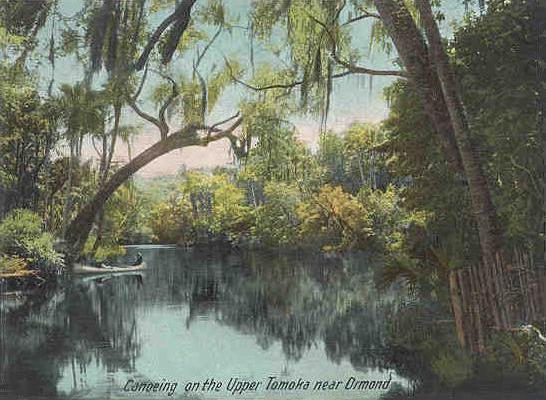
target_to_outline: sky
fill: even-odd
[[[331,109],[328,117],[327,128],[339,133],[354,122],[369,122],[378,123],[388,115],[388,108],[382,91],[395,80],[391,77],[373,77],[372,83],[367,75],[351,75],[334,81],[331,103]],[[208,168],[227,165],[232,162],[228,144],[226,140],[213,143],[206,147],[193,147],[176,150],[157,159],[139,171],[138,175],[147,178],[175,174],[184,166],[191,169],[198,168]],[[204,70],[211,68],[214,64],[223,62],[224,56],[236,57],[243,66],[249,66],[250,54],[250,42],[245,30],[234,29],[232,33],[223,33],[208,51],[201,65]],[[393,61],[395,54],[386,54],[380,49],[370,47],[370,22],[366,19],[352,25],[353,45],[363,56],[359,64],[366,67],[378,69],[394,69]],[[123,123],[140,126],[140,133],[132,142],[132,155],[137,154],[157,141],[159,134],[153,125],[145,122],[128,109],[124,114]],[[224,92],[210,116],[208,123],[224,119],[237,111],[237,103],[246,95],[246,90],[239,85],[235,84]],[[315,146],[320,132],[320,117],[305,115],[295,115],[290,118],[297,130],[299,139],[311,147]],[[65,57],[56,60],[54,73],[55,85],[59,86],[64,83],[74,84],[83,78],[83,69],[72,57]],[[442,9],[447,18],[441,27],[445,36],[451,33],[451,24],[461,19],[465,9],[458,0],[444,1]],[[239,25],[246,25],[247,15],[253,0],[230,0],[225,2],[227,12],[230,17],[239,19]],[[81,8],[83,0],[61,0],[59,10],[65,17],[72,17]],[[254,58],[256,65],[275,62],[270,53],[255,43]],[[150,77],[141,97],[143,108],[153,113],[153,107],[147,99],[151,88],[158,83],[158,77]],[[187,68],[193,57],[174,58],[170,68],[174,75]],[[52,71],[48,63],[41,63],[37,67],[42,78],[42,89],[47,87]],[[125,163],[128,159],[127,145],[118,142],[114,158],[114,162]],[[83,157],[94,158],[96,154],[91,143],[86,143]],[[42,32],[42,42],[46,44],[53,26],[48,26]],[[159,24],[164,15],[160,14],[151,23]],[[100,85],[102,77],[100,75],[95,78],[96,85]],[[206,0],[198,0],[197,6]],[[172,123],[174,129],[177,123]]]

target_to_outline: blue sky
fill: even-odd
[[[388,114],[388,108],[383,95],[383,89],[394,81],[392,77],[374,77],[371,89],[369,76],[354,75],[335,80],[327,127],[339,133],[354,121],[380,122]],[[210,167],[228,164],[231,160],[227,143],[217,142],[206,148],[189,148],[175,151],[155,161],[138,173],[148,177],[174,173],[183,165],[192,168]],[[210,49],[202,64],[203,69],[211,68],[214,63],[222,64],[224,55],[237,58],[243,66],[249,66],[250,54],[250,42],[246,32],[241,29],[234,29],[232,33],[223,33]],[[380,49],[369,49],[370,21],[364,20],[353,25],[353,45],[363,56],[359,63],[364,66],[379,69],[393,69],[394,54],[388,55]],[[235,85],[225,91],[210,117],[211,122],[233,115],[240,100],[246,93],[242,87]],[[71,56],[55,60],[55,85],[66,83],[73,84],[83,78],[83,68]],[[146,124],[132,112],[125,112],[124,123],[141,125],[141,133],[134,141],[133,155],[157,141],[158,134],[152,125]],[[318,137],[320,121],[318,117],[306,115],[295,115],[291,118],[297,128],[301,139],[310,146],[314,145]],[[450,25],[462,18],[465,9],[458,0],[445,0],[442,9],[447,18],[442,27],[445,36],[451,33]],[[239,25],[245,25],[252,0],[231,0],[225,2],[227,12],[230,17],[239,19]],[[61,0],[59,10],[65,16],[71,16],[81,9],[83,0]],[[193,56],[173,60],[170,69],[174,76],[189,67]],[[255,64],[275,62],[271,54],[255,43]],[[52,72],[48,63],[43,61],[37,67],[40,75],[43,90],[47,87]],[[121,162],[127,161],[127,149],[125,145],[119,145],[116,151],[116,159]],[[48,25],[42,32],[42,41],[45,49],[52,26]],[[151,77],[142,98],[145,100],[150,88],[157,84],[157,78]],[[143,108],[153,111],[150,102],[143,101]],[[91,158],[94,154],[90,144],[85,152]],[[158,24],[164,15],[158,14],[152,22]],[[100,74],[95,78],[98,86],[101,81]],[[197,6],[206,0],[198,0]],[[47,54],[45,50],[41,54]]]

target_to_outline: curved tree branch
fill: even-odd
[[[235,118],[231,117],[215,124],[210,127],[194,125],[188,125],[174,132],[165,139],[157,142],[139,154],[113,174],[104,184],[94,196],[80,211],[74,220],[70,223],[65,236],[68,253],[73,259],[77,258],[82,250],[91,230],[96,215],[113,193],[131,176],[157,158],[176,149],[192,146],[206,146],[210,143],[226,138],[232,142],[237,139],[233,133],[242,121],[242,117],[237,118],[230,126],[224,129],[215,129],[216,135],[199,136],[198,132],[216,127]]]
[[[396,76],[400,77],[407,78],[407,74],[405,71],[395,70],[378,70],[360,66],[352,63],[346,60],[341,59],[337,53],[337,47],[334,35],[332,33],[326,25],[325,23],[319,20],[312,15],[308,13],[307,14],[311,19],[322,27],[328,35],[331,41],[332,45],[331,58],[338,64],[344,67],[349,71],[353,73],[362,74],[372,75],[377,76]]]
[[[162,127],[161,123],[158,119],[142,110],[138,105],[133,99],[129,99],[128,102],[129,106],[142,118],[156,126],[160,131],[161,132],[162,131]]]
[[[157,74],[163,78],[171,82],[172,86],[172,90],[171,94],[159,109],[158,117],[155,117],[141,109],[137,102],[139,96],[143,88],[147,76],[148,68],[146,64],[145,71],[138,88],[134,95],[127,100],[129,106],[142,118],[156,126],[160,133],[162,139],[166,138],[170,130],[170,128],[166,121],[166,111],[179,94],[178,87],[174,79],[158,70],[152,69],[151,71]]]
[[[302,80],[298,80],[284,84],[273,84],[262,86],[256,86],[248,83],[238,78],[234,75],[233,70],[229,62],[225,60],[227,66],[230,74],[230,78],[235,82],[240,84],[245,87],[254,91],[263,91],[277,89],[292,89],[303,84],[305,82]],[[352,71],[346,71],[332,75],[333,79],[344,77],[352,74]]]
[[[219,36],[223,29],[223,26],[220,26],[216,32],[211,39],[204,48],[203,50],[198,56],[197,60],[195,64],[194,69],[198,68],[203,58],[209,49]]]
[[[198,53],[197,58],[193,66],[193,72],[198,78],[201,90],[201,108],[200,113],[201,121],[205,121],[206,114],[208,105],[208,92],[207,85],[205,80],[199,71],[199,66],[205,55],[214,42],[219,36],[223,28],[221,25],[211,39],[200,53]]]
[[[369,12],[370,11],[363,10],[363,14],[350,18],[342,24],[340,25],[342,26],[346,26],[355,22],[366,19],[371,18],[376,19],[380,19],[380,17],[378,14]]]
[[[178,86],[175,80],[169,76],[155,69],[151,71],[165,79],[171,82],[172,90],[170,95],[159,109],[159,115],[158,119],[161,126],[160,128],[161,138],[164,139],[166,138],[170,129],[166,120],[166,112],[173,102],[179,95],[179,91]]]
[[[134,65],[134,70],[141,70],[145,65],[153,49],[159,41],[165,30],[175,23],[176,29],[172,30],[170,34],[169,40],[170,47],[166,51],[163,57],[163,63],[169,62],[174,52],[177,43],[189,24],[191,9],[196,0],[185,0],[180,2],[175,11],[164,20],[156,29],[149,39],[140,57]]]

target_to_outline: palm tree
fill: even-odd
[[[59,100],[60,105],[63,111],[63,121],[65,129],[64,134],[69,146],[70,151],[68,161],[68,177],[65,192],[65,201],[63,211],[63,233],[67,232],[66,231],[72,210],[73,205],[72,196],[73,176],[74,168],[79,165],[79,160],[81,156],[82,143],[86,135],[99,131],[104,127],[105,119],[104,106],[98,93],[90,90],[81,83],[73,85],[62,85],[60,89],[61,93]]]

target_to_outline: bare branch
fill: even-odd
[[[220,26],[214,35],[204,48],[202,52],[199,55],[195,64],[194,69],[198,68],[203,58],[209,49],[215,41],[219,36],[222,31],[223,27],[221,26]]]
[[[160,131],[161,133],[162,126],[159,120],[151,115],[142,110],[138,105],[133,99],[129,99],[128,102],[129,106],[142,118],[146,120],[156,126]]]
[[[226,123],[240,116],[240,112],[237,112],[236,114],[224,120],[222,120],[212,125],[212,126],[208,129],[212,131],[216,130],[217,127]]]
[[[211,142],[220,140],[226,138],[230,141],[230,144],[233,150],[238,154],[242,151],[239,144],[239,138],[235,135],[233,133],[236,128],[239,127],[242,122],[243,118],[239,116],[231,126],[226,129],[218,131],[213,135],[208,134],[205,138],[202,139],[202,145],[205,146]],[[218,123],[209,128],[209,130],[215,126],[222,124]],[[232,120],[233,118],[228,119]]]
[[[102,157],[101,151],[98,148],[96,144],[95,139],[96,139],[95,136],[92,136],[92,144],[94,148],[94,149],[96,152],[99,159]]]
[[[233,70],[231,66],[226,59],[226,64],[228,68],[230,74],[230,78],[235,82],[240,84],[245,87],[254,91],[263,91],[275,89],[292,89],[304,83],[303,80],[299,80],[284,84],[272,84],[264,86],[256,86],[248,83],[238,78],[233,74]],[[332,75],[332,78],[339,78],[347,76],[353,73],[350,71],[346,71]]]
[[[195,124],[191,125],[187,125],[168,136],[170,138],[178,137],[181,139],[192,139],[191,145],[206,146],[210,143],[216,141],[226,138],[229,140],[232,146],[237,147],[238,137],[232,133],[240,126],[243,120],[243,119],[238,112],[237,114],[222,121],[216,123],[211,126]],[[218,126],[235,119],[236,118],[232,125],[224,129],[219,129]],[[197,135],[199,131],[203,131],[207,132],[207,136],[198,137]],[[211,131],[216,134],[211,135]]]
[[[138,88],[137,89],[137,90],[133,96],[132,99],[136,102],[143,88],[147,77],[148,69],[148,64],[146,63],[144,72],[142,77]]]
[[[349,71],[353,73],[373,75],[376,76],[390,76],[407,77],[406,71],[392,70],[378,70],[360,66],[347,61],[340,58],[337,53],[337,48],[335,39],[332,33],[328,28],[325,23],[319,20],[313,16],[311,14],[307,13],[310,18],[315,22],[323,27],[323,28],[327,33],[332,43],[332,47],[331,56],[334,61],[338,64],[344,67]]]
[[[178,86],[175,80],[171,77],[155,69],[151,71],[165,79],[171,82],[172,86],[172,91],[170,95],[160,108],[159,111],[159,121],[161,125],[160,131],[162,139],[165,139],[169,132],[170,128],[167,123],[166,118],[166,112],[173,102],[179,95],[179,91]]]
[[[162,78],[169,81],[174,85],[176,85],[176,83],[174,79],[170,76],[159,70],[155,69],[151,69],[152,72],[158,75]]]
[[[353,17],[344,22],[341,26],[346,26],[355,22],[369,18],[380,19],[380,18],[379,14],[373,13],[367,11],[363,11],[363,14]]]
[[[201,62],[207,52],[216,39],[218,38],[223,28],[224,27],[220,26],[214,35],[201,52],[197,54],[197,59],[194,63],[193,68],[194,73],[198,78],[201,90],[201,108],[200,112],[201,120],[204,122],[208,104],[208,91],[205,79],[203,78],[198,69]]]

